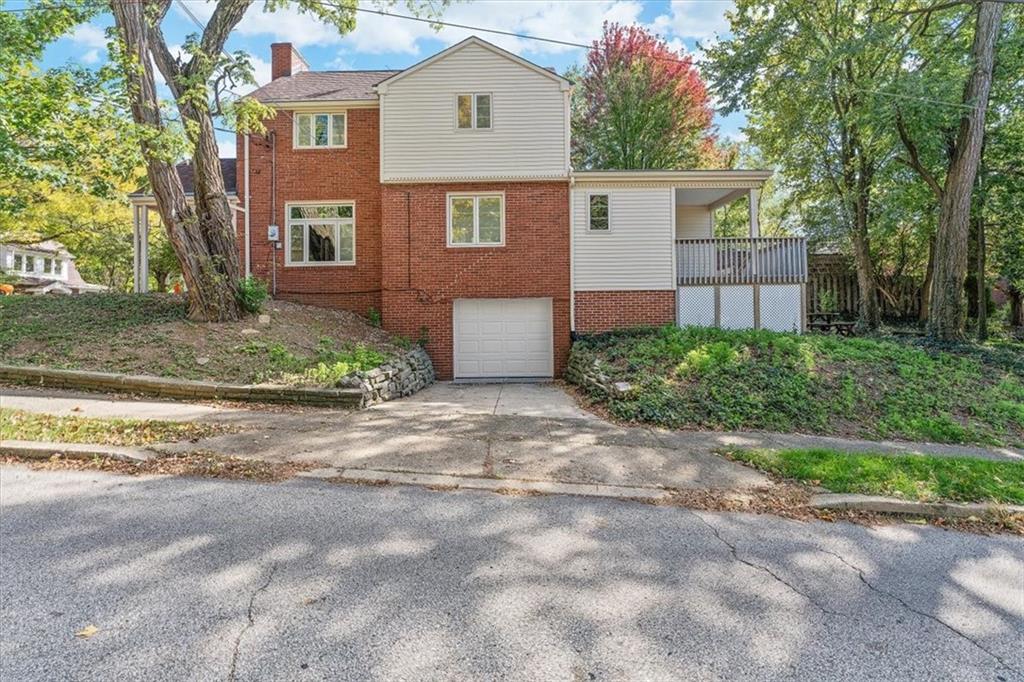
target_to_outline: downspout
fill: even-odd
[[[277,224],[276,203],[276,133],[272,131],[270,135],[272,159],[271,166],[271,216],[272,224]],[[279,242],[271,242],[271,248],[272,270],[272,296],[276,298],[277,290],[276,278],[277,262],[277,247]]]
[[[251,251],[250,220],[251,193],[250,184],[250,136],[247,132],[245,136],[244,157],[244,172],[245,192],[244,239],[245,246],[244,249],[244,271],[247,278],[251,275]]]
[[[569,182],[569,229],[570,249],[569,288],[570,298],[569,302],[570,320],[570,333],[572,340],[575,340],[576,329],[575,322],[575,231],[574,222],[575,204],[574,187],[575,179],[570,167]]]

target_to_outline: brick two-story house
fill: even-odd
[[[269,281],[275,297],[315,305],[380,313],[385,329],[426,342],[440,379],[550,378],[562,372],[573,332],[591,332],[632,325],[678,323],[801,329],[806,248],[799,238],[760,238],[757,229],[757,196],[767,171],[573,171],[570,164],[570,81],[473,36],[403,71],[312,71],[289,43],[272,45],[272,81],[250,95],[276,109],[264,135],[238,136],[235,174],[240,256],[247,272]],[[713,240],[713,209],[742,196],[750,197],[750,236]],[[137,195],[137,227],[144,236],[147,196]]]

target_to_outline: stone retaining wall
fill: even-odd
[[[362,407],[410,395],[433,383],[435,379],[435,373],[430,357],[422,347],[418,345],[390,361],[369,371],[356,373],[342,379],[338,385],[350,389],[359,389],[362,394]]]
[[[632,387],[627,382],[616,382],[603,372],[597,356],[591,352],[583,349],[578,345],[574,345],[570,351],[567,367],[564,375],[566,380],[588,391],[612,397],[620,397],[628,394]]]
[[[210,399],[362,407],[414,393],[434,381],[433,367],[425,351],[418,346],[376,369],[346,377],[334,388],[228,384],[212,382],[76,370],[68,370],[31,366],[0,365],[0,381],[46,387],[121,392],[184,399]]]

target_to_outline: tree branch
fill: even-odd
[[[943,197],[943,189],[932,174],[926,169],[920,160],[919,153],[915,143],[914,143],[906,126],[900,110],[897,107],[895,119],[897,129],[900,138],[909,155],[909,159],[904,160],[910,167],[914,169],[930,188],[940,203]]]
[[[203,33],[200,44],[200,48],[204,54],[212,58],[222,52],[225,44],[231,32],[241,20],[253,0],[220,0]],[[188,74],[192,76],[196,68],[196,62],[194,58],[185,69]]]

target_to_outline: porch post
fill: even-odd
[[[750,238],[756,238],[760,236],[759,221],[759,203],[760,189],[749,189],[749,219],[750,223],[749,234]]]
[[[139,207],[139,217],[138,240],[137,244],[138,274],[136,281],[136,292],[140,293],[144,293],[148,292],[148,278],[149,274],[148,257],[149,207],[145,205]]]
[[[139,242],[140,216],[141,206],[133,203],[132,209],[133,245],[133,292],[140,293],[139,284]]]

